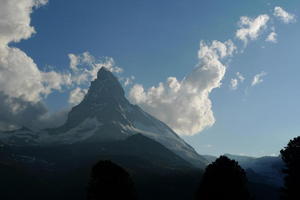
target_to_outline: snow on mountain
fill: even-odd
[[[23,128],[11,131],[6,131],[0,132],[0,141],[5,144],[21,146],[30,145],[34,145],[38,144],[39,136],[40,136],[38,133],[31,130],[25,127],[21,127]]]

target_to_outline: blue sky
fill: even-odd
[[[160,82],[164,83],[168,77],[175,77],[180,80],[187,76],[199,65],[199,58],[198,54],[200,41],[204,41],[208,47],[214,39],[223,42],[231,39],[237,50],[222,61],[227,70],[221,81],[222,85],[214,88],[209,94],[209,99],[212,104],[211,108],[215,121],[211,127],[205,127],[200,133],[182,137],[201,154],[210,154],[217,155],[225,153],[241,154],[257,156],[278,154],[279,150],[292,138],[300,134],[300,112],[299,105],[300,99],[299,58],[300,30],[298,16],[300,16],[300,1],[266,0],[225,1],[209,0],[189,0],[185,1],[175,0],[154,1],[138,0],[125,1],[117,0],[92,0],[88,1],[78,0],[67,1],[51,0],[35,9],[31,15],[31,25],[37,32],[27,39],[6,44],[10,47],[17,47],[31,57],[41,71],[53,70],[57,72],[67,72],[70,68],[69,54],[79,55],[86,52],[98,58],[107,56],[113,58],[117,66],[123,69],[122,73],[116,75],[122,78],[134,76],[133,84],[126,86],[127,96],[134,84],[141,84],[146,92],[148,87],[157,86]],[[249,39],[247,45],[236,36],[236,30],[243,28],[238,25],[241,16],[246,16],[253,20],[263,14],[268,15],[269,19],[266,26],[261,30],[255,38]],[[46,104],[51,113],[71,106],[68,102],[70,91],[76,87],[64,87],[60,91],[54,90],[41,100]],[[274,16],[274,9],[277,5],[295,18],[286,23],[282,18]],[[236,90],[230,87],[231,79],[237,79],[236,72],[241,72],[245,80],[239,80]],[[254,76],[265,71],[262,82],[252,86]],[[276,42],[269,42],[265,41],[271,32],[277,33]],[[142,102],[141,106],[149,109],[147,102]],[[171,120],[173,112],[168,113]],[[88,83],[79,87],[86,88]],[[148,94],[146,98],[152,98]]]

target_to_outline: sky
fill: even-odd
[[[114,0],[64,0],[0,0],[0,129],[10,129],[22,125],[43,128],[63,123],[69,109],[80,102],[99,69],[104,66],[113,72],[120,80],[125,89],[128,99],[170,126],[201,154],[219,155],[226,153],[255,156],[277,155],[290,139],[299,135],[300,127],[300,89],[299,69],[300,31],[299,21],[300,11],[300,2],[296,0],[246,0],[242,1],[226,0],[163,0],[132,0],[128,1]]]

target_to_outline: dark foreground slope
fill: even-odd
[[[29,148],[19,147],[2,147],[1,152],[0,166],[1,180],[0,186],[2,199],[66,199],[81,200],[85,199],[86,192],[86,188],[89,178],[90,168],[99,160],[111,160],[123,167],[130,173],[134,181],[139,199],[167,199],[172,197],[172,199],[192,199],[193,195],[201,174],[201,170],[195,168],[190,164],[160,144],[142,135],[135,135],[123,141],[99,143],[85,143],[69,145],[42,147],[38,146]]]
[[[282,170],[284,165],[280,157],[275,157],[267,156],[258,158],[246,156],[235,155],[229,154],[224,154],[229,158],[237,161],[242,168],[246,171],[247,176],[250,183],[249,185],[249,189],[255,199],[279,199],[280,195],[280,189],[283,184],[283,175]],[[211,163],[218,157],[206,155],[202,155]]]
[[[188,163],[158,143],[151,140],[141,135],[135,135],[122,142],[108,142],[100,144],[74,144],[69,146],[43,147],[32,147],[32,149],[20,147],[2,147],[0,157],[0,177],[1,199],[27,199],[36,200],[43,199],[47,200],[54,199],[58,200],[63,199],[82,200],[86,199],[86,189],[89,178],[91,167],[99,160],[105,160],[109,159],[123,167],[130,173],[134,181],[138,197],[142,200],[158,199],[187,200],[192,200],[201,178],[202,171],[193,167]],[[262,200],[267,199],[274,200],[279,199],[279,189],[271,185],[260,182],[251,182],[249,184],[249,190],[254,199]],[[251,176],[258,176],[255,174],[251,174]],[[253,177],[249,178],[253,181]]]

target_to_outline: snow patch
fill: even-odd
[[[47,131],[43,131],[35,132],[28,130],[19,130],[8,132],[4,132],[0,133],[0,139],[4,144],[11,145],[34,145],[47,144],[45,145],[54,144],[72,144],[80,141],[84,141],[94,135],[95,131],[104,124],[100,122],[95,118],[88,118],[74,128],[64,133],[56,135],[49,135]]]
[[[40,137],[40,143],[47,143],[68,144],[72,144],[81,141],[83,141],[89,138],[94,135],[95,131],[97,131],[99,127],[100,127],[104,124],[97,120],[97,118],[88,118],[84,120],[84,121],[74,128],[64,133],[55,136],[47,134],[44,134],[43,137]]]

